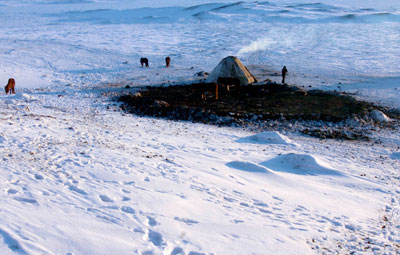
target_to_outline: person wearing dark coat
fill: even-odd
[[[169,56],[168,57],[167,56],[165,60],[166,62],[166,67],[168,68],[170,66],[170,62],[171,60]]]
[[[286,75],[288,71],[285,65],[282,70],[282,82],[284,85],[285,81]]]

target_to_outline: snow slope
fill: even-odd
[[[32,254],[275,254],[309,254],[327,251],[334,253],[346,251],[372,252],[398,251],[399,239],[398,217],[399,199],[398,159],[393,156],[400,144],[398,136],[386,131],[376,136],[387,141],[381,144],[321,141],[293,134],[285,134],[298,145],[251,140],[252,132],[234,128],[220,128],[212,126],[139,117],[123,114],[113,107],[106,109],[109,102],[100,89],[83,91],[32,92],[28,95],[1,96],[1,130],[9,130],[1,135],[0,149],[2,157],[0,227],[1,253]]]

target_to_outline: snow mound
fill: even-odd
[[[227,162],[226,166],[233,168],[237,170],[254,173],[271,173],[269,170],[264,167],[248,162],[237,161],[233,161],[228,163]]]
[[[341,172],[336,170],[332,168],[326,163],[314,156],[306,154],[300,154],[290,153],[288,154],[280,155],[270,160],[261,163],[261,165],[265,166],[275,171],[284,172],[303,175],[327,175],[344,176]]]
[[[376,122],[389,122],[390,120],[390,118],[388,117],[382,112],[378,110],[374,110],[370,113],[370,117]]]
[[[277,144],[290,145],[294,145],[296,144],[292,143],[290,139],[276,131],[266,131],[268,132],[264,132],[256,134],[251,136],[238,139],[237,142],[244,143],[267,144]]]
[[[30,103],[28,102],[38,101],[38,99],[28,94],[23,93],[21,94],[20,95],[20,99],[25,102]]]

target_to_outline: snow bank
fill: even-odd
[[[382,112],[378,110],[375,110],[371,111],[370,115],[371,119],[375,121],[376,122],[389,122],[390,120],[390,118],[388,117]]]
[[[331,168],[327,163],[316,157],[311,155],[305,154],[290,153],[288,154],[283,154],[262,163],[261,164],[275,171],[284,172],[302,175],[326,175],[343,176],[344,174],[337,170]]]
[[[257,165],[249,162],[233,161],[226,164],[228,167],[243,171],[253,173],[264,173],[271,174],[271,171],[270,171],[266,168],[262,166]]]
[[[276,131],[267,131],[265,132],[259,133],[251,136],[238,139],[237,142],[244,143],[267,144],[273,144],[290,145],[295,146],[295,143],[294,143],[287,137]]]

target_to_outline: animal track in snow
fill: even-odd
[[[78,193],[82,195],[88,195],[85,191],[81,189],[76,186],[70,185],[69,188],[70,190]]]
[[[21,246],[17,240],[13,238],[10,234],[0,228],[0,235],[2,238],[4,242],[8,247],[9,249],[18,254],[27,254],[27,253]]]
[[[12,195],[18,193],[18,191],[14,189],[8,189],[7,193],[10,195]]]
[[[14,199],[21,202],[34,204],[38,204],[37,200],[35,199],[27,198],[19,197],[15,197]]]
[[[147,239],[152,242],[155,246],[159,246],[163,245],[164,241],[162,235],[158,232],[151,230],[150,229],[147,235]]]
[[[136,214],[136,211],[132,208],[128,206],[122,206],[121,209],[123,212],[130,214]]]
[[[268,204],[258,201],[259,200],[254,200],[254,203],[252,203],[256,206],[265,207],[269,207]]]
[[[34,178],[37,180],[43,180],[44,178],[42,175],[38,174],[34,174]]]
[[[170,255],[185,255],[185,254],[184,250],[180,247],[176,247],[171,251]]]
[[[190,219],[186,218],[174,217],[174,220],[182,222],[188,225],[198,224],[200,222]]]
[[[121,200],[125,202],[128,201],[132,200],[131,199],[131,198],[124,196],[124,198],[123,196]]]
[[[199,252],[193,251],[191,251],[187,254],[190,255],[205,255],[207,254]]]
[[[99,198],[104,202],[106,202],[109,203],[114,201],[107,196],[105,195],[99,195]]]
[[[147,224],[150,226],[154,226],[158,225],[158,223],[155,218],[148,216],[147,217]]]

